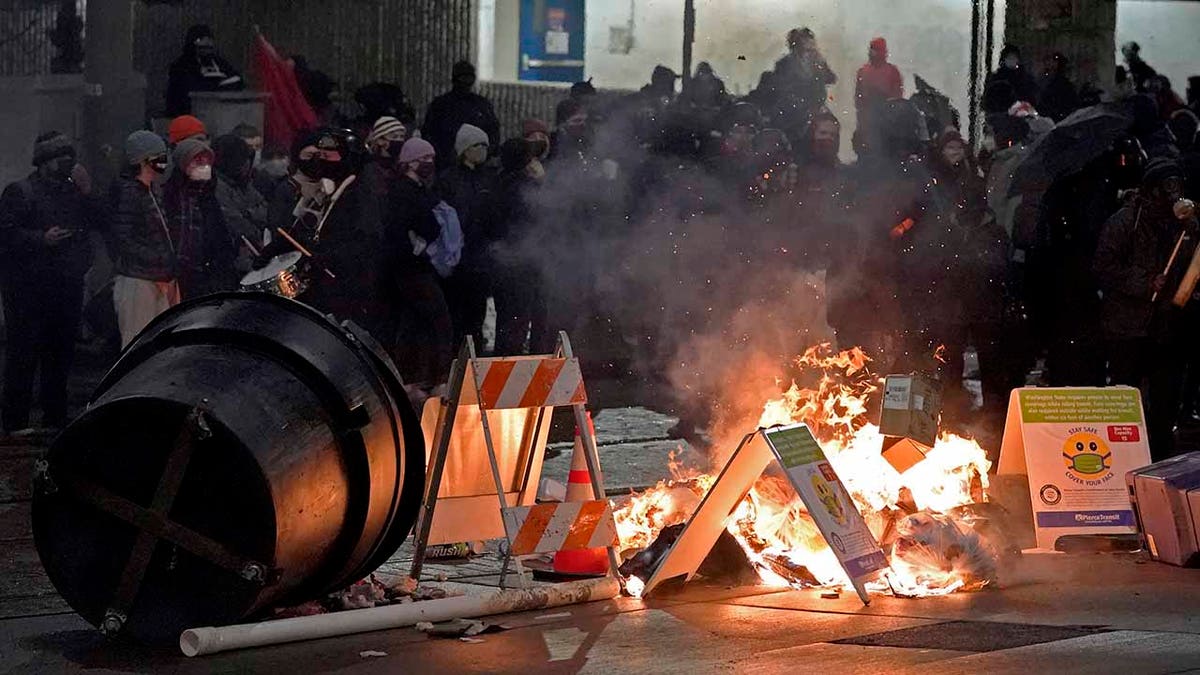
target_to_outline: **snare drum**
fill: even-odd
[[[303,255],[297,251],[273,257],[264,268],[250,271],[241,279],[240,286],[242,291],[266,292],[288,298],[293,300],[308,289],[308,280],[302,269],[303,263]]]

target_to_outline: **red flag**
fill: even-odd
[[[282,57],[260,32],[256,37],[253,57],[259,86],[271,96],[265,101],[265,138],[268,143],[290,148],[293,140],[299,131],[317,127],[317,116],[304,97],[297,82],[292,61]]]

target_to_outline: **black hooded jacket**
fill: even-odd
[[[205,37],[212,38],[212,31],[205,25],[195,25],[188,29],[183,47],[182,54],[170,65],[165,104],[166,116],[173,117],[190,113],[192,108],[191,104],[190,93],[196,91],[239,90],[245,86],[240,74],[221,56],[215,52],[203,57],[198,54],[194,42],[198,39]]]

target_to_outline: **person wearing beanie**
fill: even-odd
[[[452,67],[452,89],[434,99],[427,108],[422,129],[422,137],[428,140],[436,149],[438,169],[443,169],[454,164],[456,158],[455,143],[458,131],[463,124],[470,124],[484,131],[492,147],[499,143],[499,123],[492,104],[488,99],[473,91],[476,80],[476,70],[470,62],[460,61]]]
[[[391,116],[382,116],[377,119],[366,139],[366,146],[372,161],[368,163],[364,171],[364,180],[381,202],[385,202],[392,183],[396,180],[396,159],[407,138],[408,129],[398,118]]]
[[[473,336],[477,344],[483,344],[482,332],[488,298],[491,292],[486,254],[490,244],[488,237],[489,205],[493,198],[495,175],[493,170],[485,165],[489,150],[487,134],[481,129],[465,123],[457,132],[455,143],[457,162],[441,172],[435,185],[435,191],[440,198],[456,211],[464,238],[464,245],[460,262],[451,276],[443,280],[443,287],[450,310],[454,328],[453,344],[459,345],[467,334]]]
[[[214,153],[207,143],[197,138],[189,138],[178,144],[173,153],[175,169],[165,182],[163,190],[163,206],[170,231],[179,234],[175,244],[180,298],[187,300],[213,293],[234,290],[236,284],[235,249],[214,190]]]
[[[0,424],[6,434],[30,428],[34,376],[41,367],[40,402],[42,427],[62,428],[67,420],[67,382],[73,359],[84,297],[84,276],[92,264],[91,232],[105,230],[103,203],[93,194],[87,172],[77,163],[74,146],[64,134],[54,131],[37,136],[33,149],[34,172],[6,187],[0,197],[0,293],[4,303],[6,343]]]
[[[1101,231],[1092,269],[1102,291],[1101,324],[1107,344],[1108,375],[1111,384],[1144,387],[1148,437],[1153,462],[1163,460],[1175,454],[1174,427],[1178,416],[1183,372],[1176,357],[1194,346],[1194,335],[1188,340],[1182,311],[1171,303],[1198,242],[1195,206],[1183,197],[1184,176],[1181,165],[1168,158],[1155,158],[1146,165],[1137,198],[1129,202],[1107,221]],[[1179,250],[1170,269],[1166,266],[1178,244]]]
[[[408,130],[404,123],[392,116],[382,116],[376,120],[366,139],[367,148],[372,156],[379,157],[395,158],[407,138]]]
[[[386,278],[385,287],[395,311],[396,339],[392,346],[393,355],[412,396],[418,399],[426,396],[445,381],[455,346],[452,320],[439,277],[425,251],[429,243],[437,241],[443,232],[437,211],[443,205],[433,188],[436,171],[434,145],[421,138],[409,138],[402,147],[397,158],[397,178],[391,186],[384,215],[384,243]]]
[[[208,141],[207,128],[202,121],[191,115],[183,115],[173,119],[168,126],[168,143],[173,147],[187,139],[196,138],[202,141]]]
[[[217,138],[214,143],[215,161],[214,194],[235,249],[239,251],[237,269],[242,274],[249,271],[250,257],[256,252],[249,247],[262,248],[267,221],[267,202],[254,185],[254,156],[252,148],[238,135],[228,134]]]
[[[166,145],[160,137],[148,131],[140,130],[128,135],[124,145],[126,165],[112,190],[112,234],[115,278],[113,286],[114,304],[124,347],[158,314],[179,302],[176,262],[177,232],[173,232],[165,214],[160,184],[168,165]]]
[[[550,129],[544,121],[534,118],[527,118],[522,125],[522,138],[530,144],[529,150],[533,157],[543,162],[547,159],[550,151]]]

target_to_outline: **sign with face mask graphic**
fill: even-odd
[[[1002,446],[998,473],[1027,475],[1038,549],[1053,550],[1059,537],[1066,535],[1135,534],[1138,528],[1123,478],[1127,472],[1151,463],[1139,390],[1128,387],[1101,388],[1025,388],[1012,391]]]

